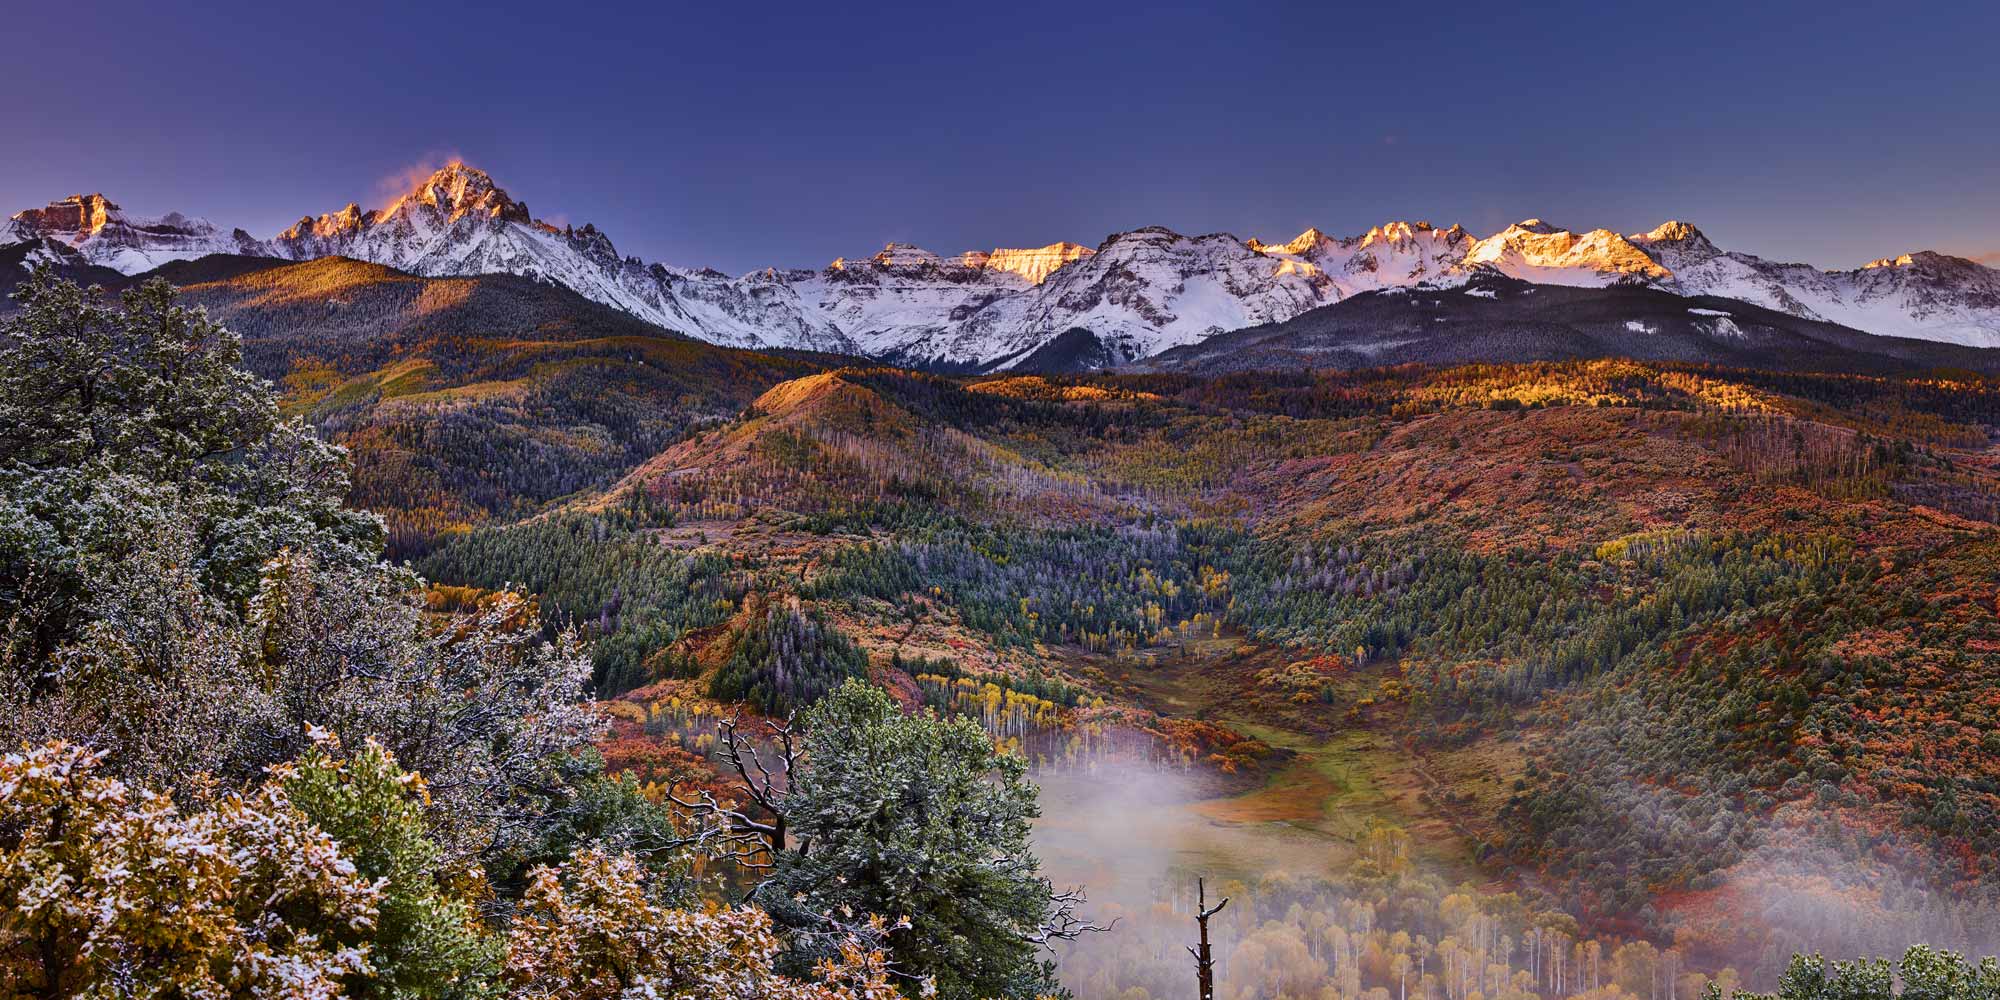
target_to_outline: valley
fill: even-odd
[[[971,713],[1037,764],[1048,809],[1037,839],[1053,873],[1099,886],[1135,924],[1203,873],[1253,885],[1296,878],[1346,884],[1373,838],[1398,837],[1400,862],[1435,885],[1567,914],[1575,941],[1663,941],[1683,970],[1761,980],[1806,939],[1892,950],[1895,936],[1963,927],[1977,949],[1983,902],[1937,907],[1924,883],[1979,897],[1986,872],[1933,850],[1986,836],[1965,812],[1942,839],[1915,817],[1941,788],[1974,789],[1991,780],[1978,737],[1963,737],[1906,771],[1869,719],[1889,705],[1980,729],[1978,697],[1996,627],[1990,582],[1976,569],[1995,545],[1986,391],[1871,376],[1787,375],[1611,362],[1199,380],[1151,375],[958,381],[883,369],[839,369],[777,386],[735,421],[681,443],[578,510],[449,542],[423,565],[427,576],[478,587],[525,581],[552,603],[545,612],[597,622],[602,677],[658,680],[627,699],[699,701],[764,609],[789,600],[845,635],[874,682],[941,709]],[[702,606],[645,604],[627,584],[584,588],[569,574],[607,559],[702,579]],[[685,639],[635,661],[601,651],[684,629]],[[772,664],[770,698],[822,683]],[[1849,695],[1803,692],[1845,661]],[[1767,897],[1754,922],[1717,893]],[[1873,849],[1826,824],[1880,829]],[[1957,810],[1993,808],[1990,797],[1953,794]],[[1091,939],[1065,949],[1091,969]],[[1900,672],[1937,662],[1932,681]],[[1822,769],[1850,788],[1811,784]]]
[[[1239,636],[1197,642],[1190,656],[1120,678],[1137,689],[1135,703],[1165,716],[1208,719],[1272,748],[1284,759],[1260,775],[1260,781],[1248,789],[1229,788],[1191,802],[1164,802],[1145,810],[1143,824],[1151,828],[1176,806],[1185,811],[1184,823],[1238,832],[1228,849],[1195,850],[1174,861],[1174,867],[1243,879],[1270,873],[1336,877],[1357,858],[1371,823],[1411,830],[1418,863],[1453,880],[1480,880],[1473,853],[1482,836],[1471,827],[1476,817],[1498,806],[1521,767],[1521,752],[1505,741],[1425,753],[1401,741],[1393,727],[1358,718],[1335,720],[1323,712],[1288,711],[1265,700],[1244,698],[1249,674],[1283,662],[1282,653],[1244,646]],[[1056,770],[1043,778],[1044,789],[1065,789],[1069,780],[1101,792],[1109,790],[1087,777],[1071,779]],[[1348,685],[1347,699],[1365,697],[1373,688],[1358,679]],[[1255,838],[1270,843],[1263,853],[1242,844]]]

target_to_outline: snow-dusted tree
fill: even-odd
[[[448,860],[493,859],[533,839],[547,812],[566,803],[578,754],[587,750],[601,723],[580,702],[590,671],[589,658],[570,636],[546,643],[523,601],[507,597],[473,617],[441,628],[426,619],[409,577],[385,568],[321,568],[299,553],[286,552],[266,563],[258,592],[241,615],[204,591],[186,561],[187,534],[170,531],[103,576],[89,603],[92,620],[47,660],[35,687],[17,687],[0,731],[8,740],[62,738],[108,750],[107,768],[135,783],[185,791],[203,773],[239,788],[256,780],[266,768],[308,752],[307,726],[323,726],[350,747],[378,741],[405,766],[426,776],[437,805],[426,814]]]
[[[897,920],[884,941],[897,973],[908,983],[929,983],[942,997],[1033,997],[1057,992],[1052,967],[1037,954],[1043,944],[1092,929],[1075,917],[1080,894],[1054,892],[1029,845],[1032,819],[1038,814],[1037,793],[1019,756],[998,751],[987,733],[972,719],[906,716],[885,692],[859,681],[849,681],[804,713],[802,743],[780,728],[778,768],[789,771],[788,789],[741,740],[728,741],[746,792],[766,818],[699,805],[739,840],[746,835],[766,844],[770,867],[751,895],[786,930],[795,952],[809,961],[829,957],[872,916]]]
[[[434,805],[428,813],[450,864],[478,857],[496,864],[534,838],[548,812],[568,803],[578,765],[603,723],[582,701],[592,667],[587,653],[571,633],[544,641],[534,610],[522,599],[506,594],[482,611],[441,628],[426,619],[409,580],[392,572],[335,570],[325,573],[290,554],[269,566],[248,618],[265,652],[258,663],[283,706],[284,732],[297,733],[309,722],[325,727],[351,747],[373,738],[391,751],[401,765],[425,776]],[[305,749],[286,745],[274,753],[280,760]]]
[[[37,272],[20,295],[23,311],[0,327],[0,745],[60,738],[105,750],[104,769],[140,786],[173,790],[184,806],[197,774],[245,788],[272,766],[306,753],[306,725],[322,725],[353,747],[373,739],[430,781],[437,806],[426,813],[447,860],[500,859],[536,837],[547,813],[566,802],[575,762],[598,729],[580,703],[590,664],[572,639],[544,642],[524,601],[506,598],[482,615],[439,629],[422,612],[414,576],[379,563],[380,525],[370,516],[344,510],[347,457],[296,424],[280,423],[271,387],[239,370],[237,341],[199,311],[180,307],[165,283],[148,283],[112,308],[100,296]]]
[[[1992,1000],[2000,995],[2000,959],[1988,957],[1973,963],[1956,953],[1920,944],[1910,947],[1898,963],[1883,959],[1844,961],[1829,961],[1819,955],[1794,955],[1774,994],[1735,993],[1742,1000],[1898,1000]],[[1712,982],[1705,987],[1701,1000],[1724,1000],[1726,994]]]
[[[346,457],[295,423],[282,422],[270,386],[241,368],[239,339],[197,310],[178,305],[173,288],[159,279],[125,292],[119,304],[37,269],[15,295],[22,309],[0,324],[0,610],[10,622],[4,646],[17,664],[50,652],[75,633],[84,599],[102,574],[151,540],[164,523],[177,520],[192,537],[192,567],[205,593],[240,601],[254,592],[261,563],[285,548],[308,552],[324,564],[362,565],[373,561],[383,534],[378,518],[341,507],[347,488]]]
[[[366,949],[353,945],[374,927],[380,894],[273,782],[248,795],[222,795],[199,811],[183,812],[162,794],[134,789],[97,771],[102,755],[64,744],[49,744],[0,757],[0,996],[173,998],[196,997],[320,1000],[340,995],[342,980],[368,969]]]
[[[882,955],[852,935],[843,939],[808,981],[780,975],[773,964],[781,949],[767,915],[757,909],[677,908],[663,904],[649,888],[647,870],[632,857],[589,848],[559,867],[537,867],[510,934],[506,974],[517,1000],[608,1000],[620,996],[648,1000],[891,1000],[898,997]]]

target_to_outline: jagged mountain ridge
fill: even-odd
[[[706,268],[679,268],[620,256],[608,237],[592,225],[559,227],[540,221],[482,171],[454,161],[379,211],[351,204],[336,212],[306,217],[266,241],[177,214],[148,219],[129,215],[101,195],[77,195],[0,223],[0,244],[37,240],[73,249],[84,263],[136,274],[173,260],[223,253],[301,260],[341,255],[429,277],[502,272],[550,281],[655,324],[715,343],[752,348],[792,348],[865,355],[907,365],[983,370],[1007,367],[1073,330],[1089,330],[1108,358],[1129,361],[1203,341],[1219,333],[1283,321],[1363,292],[1420,285],[1451,288],[1489,271],[1540,284],[1592,286],[1640,284],[1679,294],[1736,298],[1808,320],[1825,320],[1880,334],[1982,346],[2000,346],[2000,270],[1933,252],[1899,255],[1850,271],[1827,271],[1719,249],[1691,225],[1677,221],[1632,236],[1601,229],[1579,234],[1531,218],[1481,240],[1460,227],[1394,221],[1355,237],[1335,238],[1313,228],[1280,245],[1216,234],[1189,237],[1157,226],[1113,235],[1094,248],[1064,241],[1039,248],[970,251],[950,257],[895,242],[868,259],[838,259],[823,269],[764,269],[734,277]]]

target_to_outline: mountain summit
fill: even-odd
[[[528,222],[530,217],[526,204],[515,201],[496,185],[488,173],[454,160],[434,173],[411,192],[394,202],[384,214],[390,218],[419,205],[445,215],[448,223],[470,213],[507,221]]]

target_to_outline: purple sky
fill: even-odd
[[[816,265],[902,239],[939,251],[1083,241],[1148,224],[1282,240],[1311,224],[1344,235],[1396,217],[1462,223],[1482,236],[1522,217],[1631,232],[1683,217],[1728,248],[1836,267],[1919,248],[1976,256],[2000,253],[2000,78],[1992,55],[2000,4],[1661,3],[1611,4],[1282,3],[1146,4],[649,3],[471,5],[52,3],[18,5],[6,13],[8,98],[0,103],[0,206],[9,212],[77,191],[102,191],[135,212],[187,211],[264,236],[306,214],[383,201],[410,170],[459,153],[551,221],[599,224],[624,252],[685,266]]]

